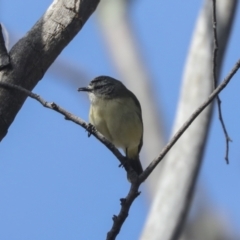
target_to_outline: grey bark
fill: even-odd
[[[55,0],[50,6],[42,17],[38,21],[28,33],[13,46],[9,53],[11,63],[10,67],[3,69],[0,73],[0,81],[4,81],[21,86],[31,91],[43,77],[49,67],[61,52],[81,29],[90,16],[96,8],[100,0]],[[10,126],[26,99],[27,96],[18,91],[11,90],[11,91],[0,88],[0,142],[5,136]]]

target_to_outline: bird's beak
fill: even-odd
[[[92,90],[88,87],[81,87],[83,88],[78,88],[78,91],[83,91],[90,92]]]

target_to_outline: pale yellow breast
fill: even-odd
[[[138,154],[138,146],[141,140],[143,132],[143,128],[142,121],[140,116],[141,112],[137,107],[134,102],[130,99],[123,98],[121,99],[109,100],[99,99],[98,101],[92,102],[89,115],[90,121],[97,129],[100,132],[117,147],[121,147],[125,151],[126,147],[127,148],[132,151],[134,155]]]

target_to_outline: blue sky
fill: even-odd
[[[24,239],[104,239],[112,223],[112,215],[119,212],[119,199],[127,194],[129,187],[124,171],[118,168],[118,163],[107,149],[93,137],[88,138],[85,130],[74,124],[65,120],[62,116],[50,110],[44,108],[34,100],[28,99],[17,116],[8,133],[0,145],[1,158],[0,165],[0,239],[19,240]],[[179,89],[193,29],[202,1],[148,1],[140,0],[133,3],[130,13],[134,28],[145,62],[153,77],[154,84],[163,113],[166,127],[166,134],[170,134],[175,114],[178,99]],[[230,146],[230,164],[226,165],[224,160],[225,148],[225,139],[215,111],[197,189],[204,192],[206,200],[229,221],[233,231],[240,231],[240,193],[239,189],[240,171],[240,138],[239,121],[240,117],[239,98],[239,72],[235,77],[221,95],[224,117],[227,128],[233,141]],[[119,78],[107,54],[101,34],[96,23],[96,18],[94,14],[73,41],[64,49],[59,58],[80,69],[90,80],[94,77],[100,75],[108,75]],[[0,4],[0,21],[14,36],[19,38],[26,33],[44,12],[52,1],[43,0],[39,1],[12,1],[2,0]],[[85,95],[78,93],[74,87],[57,79],[55,75],[47,72],[34,91],[49,101],[53,101],[84,119],[88,120],[88,110],[89,104]],[[118,239],[137,239],[143,226],[149,207],[145,194],[146,190],[142,186],[142,195],[134,202],[127,220]],[[239,43],[239,33],[240,17],[237,13],[222,72],[222,78],[228,73],[240,56]]]

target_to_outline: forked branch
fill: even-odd
[[[156,159],[154,159],[139,177],[132,181],[130,189],[128,194],[125,198],[121,199],[121,207],[120,211],[118,215],[114,215],[113,220],[113,225],[111,229],[107,235],[107,240],[115,239],[119,232],[124,222],[128,215],[130,207],[135,199],[139,194],[139,187],[143,181],[145,181],[150,174],[164,157],[185,131],[198,116],[218,95],[227,85],[240,67],[240,61],[239,59],[226,78],[224,80],[212,93],[207,100],[203,102],[183,125],[179,130],[173,137],[165,147]],[[81,126],[89,132],[89,125],[84,121],[78,117],[70,113],[56,104],[47,102],[40,96],[29,91],[19,86],[4,82],[0,81],[0,86],[4,88],[10,89],[10,91],[17,90],[36,100],[42,104],[43,106],[53,110],[65,116],[66,119],[71,121]],[[118,158],[120,162],[124,164],[125,159],[117,149],[106,139],[99,132],[94,129],[91,133],[100,141]]]

